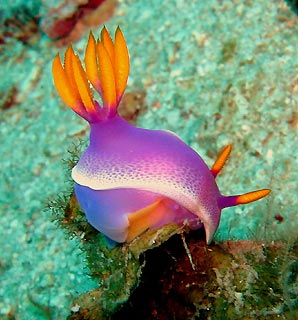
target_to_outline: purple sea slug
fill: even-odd
[[[134,127],[118,115],[117,108],[125,90],[129,71],[129,57],[126,43],[120,28],[116,30],[114,43],[104,27],[99,40],[95,42],[94,35],[90,33],[85,55],[85,71],[70,45],[66,52],[63,66],[58,54],[53,61],[53,77],[56,88],[65,103],[90,124],[90,144],[72,171],[72,177],[75,182],[75,194],[90,224],[109,238],[119,243],[130,242],[148,229],[155,229],[170,223],[187,224],[192,230],[205,226],[206,240],[209,244],[219,224],[222,208],[255,201],[269,194],[269,189],[258,190],[241,195],[223,196],[220,192],[215,179],[230,154],[231,146],[226,147],[210,170],[200,156],[172,132],[161,130],[151,130]],[[94,101],[90,85],[98,92],[101,98],[101,103]]]

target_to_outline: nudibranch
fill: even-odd
[[[118,243],[130,242],[149,229],[156,229],[170,223],[185,224],[191,229],[197,229],[204,226],[206,235],[206,242],[210,243],[218,227],[222,208],[229,207],[255,201],[268,195],[269,189],[259,190],[240,195],[226,196],[221,194],[215,180],[231,151],[231,146],[226,146],[210,170],[201,157],[175,134],[165,130],[150,130],[133,126],[118,115],[117,109],[126,87],[130,67],[128,51],[124,37],[119,27],[116,29],[114,42],[104,26],[98,40],[90,33],[85,55],[85,70],[71,45],[67,49],[63,66],[58,54],[53,61],[53,76],[56,89],[66,104],[90,124],[90,143],[72,171],[72,175],[76,197],[90,224],[109,238]],[[91,90],[91,85],[99,94],[101,101],[96,101]]]

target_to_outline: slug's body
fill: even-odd
[[[75,190],[76,196],[91,225],[116,242],[129,242],[149,228],[158,228],[169,223],[188,224],[193,230],[204,226],[208,243],[210,242],[219,224],[221,211],[225,207],[255,201],[267,195],[271,191],[264,189],[242,195],[225,197],[221,194],[214,179],[227,159],[231,150],[230,146],[226,147],[210,171],[200,156],[173,133],[161,130],[148,130],[132,126],[118,115],[117,108],[125,89],[129,70],[129,57],[125,41],[119,28],[117,29],[114,44],[105,28],[103,28],[100,39],[96,43],[94,37],[90,34],[85,57],[86,72],[70,46],[66,53],[64,68],[61,64],[59,56],[54,59],[53,72],[55,85],[62,98],[72,109],[89,122],[91,130],[89,146],[73,169],[72,176],[75,182]],[[102,107],[93,99],[89,83],[99,92],[103,103]]]
[[[198,220],[198,214],[207,216],[204,223],[210,226],[209,230],[214,234],[213,225],[219,219],[220,211],[217,204],[219,192],[213,176],[204,162],[195,151],[190,148],[181,140],[170,132],[149,130],[133,127],[117,115],[109,121],[91,126],[90,145],[81,158],[78,164],[73,170],[73,179],[80,184],[76,188],[78,198],[85,212],[92,212],[93,221],[89,218],[91,224],[96,225],[98,210],[101,206],[96,199],[100,198],[107,203],[105,209],[107,216],[106,224],[116,225],[116,220],[120,219],[122,224],[128,227],[127,214],[132,213],[148,206],[157,201],[160,203],[155,210],[164,211],[161,215],[164,222],[168,223],[174,221],[181,223],[185,220]],[[119,192],[106,192],[103,197],[102,190],[116,190],[121,188],[127,189],[125,199],[130,198],[122,207],[124,201],[120,201]],[[170,202],[171,209],[167,209],[165,199],[173,199],[178,207],[173,211],[173,201]],[[88,191],[80,186],[102,191],[92,194],[92,201],[88,195]],[[112,206],[121,204],[117,214],[110,214]],[[126,241],[126,235],[122,234],[118,237],[112,237],[118,242]],[[140,190],[147,195],[142,202],[138,202]],[[177,216],[174,220],[170,218],[176,212]],[[160,225],[160,221],[152,222],[154,224]],[[98,224],[97,229],[104,231]],[[85,166],[88,162],[91,166]],[[183,215],[187,212],[187,218]]]

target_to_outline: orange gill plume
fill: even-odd
[[[105,27],[101,31],[101,38],[96,41],[91,31],[90,33],[84,59],[86,69],[85,71],[79,58],[75,53],[71,45],[67,49],[63,66],[58,53],[55,58],[52,67],[54,83],[63,101],[78,114],[89,122],[97,122],[103,119],[112,117],[117,113],[117,108],[125,89],[129,72],[129,58],[128,51],[124,37],[119,27],[116,30],[114,43]],[[102,107],[98,102],[94,100],[90,84],[91,84],[101,97],[102,101]]]

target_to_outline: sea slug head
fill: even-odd
[[[97,42],[91,32],[85,54],[85,70],[71,46],[67,49],[63,66],[58,54],[53,61],[53,73],[54,83],[61,97],[67,105],[90,124],[90,144],[72,171],[72,176],[75,182],[75,194],[90,224],[117,243],[130,242],[148,229],[156,229],[170,223],[185,225],[192,229],[205,228],[207,242],[210,243],[219,224],[222,208],[251,202],[266,196],[271,190],[264,189],[237,196],[222,196],[214,179],[223,166],[231,151],[231,147],[227,145],[210,171],[200,156],[177,136],[169,131],[144,129],[132,126],[118,115],[117,109],[126,86],[129,70],[129,57],[126,43],[120,28],[116,30],[114,43],[104,27]],[[94,100],[91,85],[99,95],[101,102]]]

